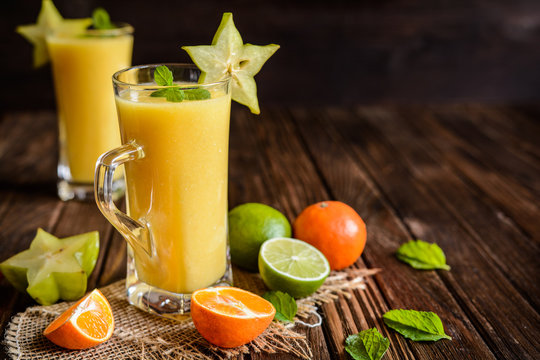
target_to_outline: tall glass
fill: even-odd
[[[192,65],[166,64],[173,73],[175,81],[185,92],[204,89],[212,96],[208,99],[170,102],[163,97],[150,97],[151,92],[166,88],[153,83],[153,73],[158,64],[134,67],[116,73],[113,78],[122,141],[124,145],[101,156],[96,167],[95,190],[98,207],[128,242],[127,293],[129,302],[146,311],[177,319],[189,311],[190,294],[197,289],[215,285],[232,285],[228,241],[227,217],[228,149],[231,96],[231,78],[211,84],[197,84],[200,71]],[[127,215],[117,210],[112,199],[114,171],[122,163],[125,167]]]
[[[59,126],[58,196],[64,201],[72,199],[89,200],[94,199],[93,188],[94,169],[97,159],[104,152],[120,145],[120,139],[113,90],[110,80],[112,75],[117,71],[130,66],[133,46],[133,28],[126,24],[121,24],[118,28],[107,30],[87,30],[82,34],[66,34],[57,32],[47,37],[46,41],[52,64],[56,96]],[[119,173],[114,184],[115,198],[120,197],[124,191],[123,175]]]

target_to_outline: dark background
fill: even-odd
[[[56,0],[55,4],[63,16],[69,18],[89,16],[96,6],[103,6],[109,11],[113,20],[129,22],[135,27],[135,42],[133,64],[164,62],[189,62],[189,57],[178,46],[209,44],[225,10],[232,11],[236,25],[246,42],[257,44],[277,43],[282,47],[268,62],[256,78],[259,88],[259,98],[262,106],[275,104],[338,105],[390,102],[400,103],[481,101],[486,102],[517,102],[534,101],[540,98],[540,0],[434,0],[282,1],[206,1],[140,0],[126,1]],[[16,25],[35,22],[42,0],[2,0],[0,28],[2,53],[0,60],[2,78],[1,103],[2,109],[54,108],[54,98],[50,68],[32,69],[32,47],[14,31]]]

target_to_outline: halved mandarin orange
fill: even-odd
[[[111,307],[104,295],[97,289],[95,289],[69,308],[57,318],[45,329],[43,334],[51,341],[57,345],[69,349],[86,349],[100,344],[111,338],[114,328],[114,320]]]
[[[197,290],[191,295],[191,315],[195,326],[201,335],[209,342],[220,347],[229,348],[240,346],[245,344],[258,337],[270,324],[275,314],[275,309],[273,305],[263,298],[248,291],[233,287],[216,287]]]

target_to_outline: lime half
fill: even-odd
[[[236,207],[229,212],[229,239],[231,259],[234,264],[254,272],[258,271],[258,256],[261,244],[269,239],[277,237],[286,237],[291,236],[291,227],[286,217],[277,210],[269,206],[258,203],[246,203]]]
[[[270,239],[262,244],[259,254],[259,270],[265,284],[271,289],[286,292],[292,296],[298,298],[308,296],[317,290],[322,284],[330,272],[330,267],[328,262],[324,255],[317,249],[311,245],[303,241],[295,239],[282,237]]]

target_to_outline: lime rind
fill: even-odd
[[[289,277],[301,281],[318,281],[327,277],[330,272],[330,267],[328,261],[320,251],[313,246],[303,241],[290,238],[276,238],[265,241],[261,247],[260,255],[265,261],[268,266],[273,270],[283,276]],[[286,247],[279,247],[279,243],[292,243],[292,251],[287,251]],[[316,273],[320,275],[314,277],[298,276],[303,273],[307,273],[311,274]],[[300,261],[290,260],[295,255]],[[269,253],[268,248],[270,247],[273,253]],[[288,271],[284,271],[286,267]],[[281,265],[278,267],[275,265]]]
[[[291,226],[284,214],[269,206],[258,203],[246,203],[236,207],[230,211],[228,215],[229,229],[229,239],[231,259],[234,264],[250,271],[258,271],[258,260],[260,248],[263,243],[268,240],[275,237],[287,237],[291,236]]]
[[[255,114],[259,114],[260,110],[258,101],[256,84],[253,78],[260,70],[265,62],[279,49],[279,45],[273,44],[262,46],[250,44],[244,44],[241,36],[234,24],[232,13],[224,13],[220,24],[215,34],[211,45],[193,46],[182,46],[201,71],[200,82],[210,83],[222,80],[228,76],[232,76],[232,100],[247,106]]]

